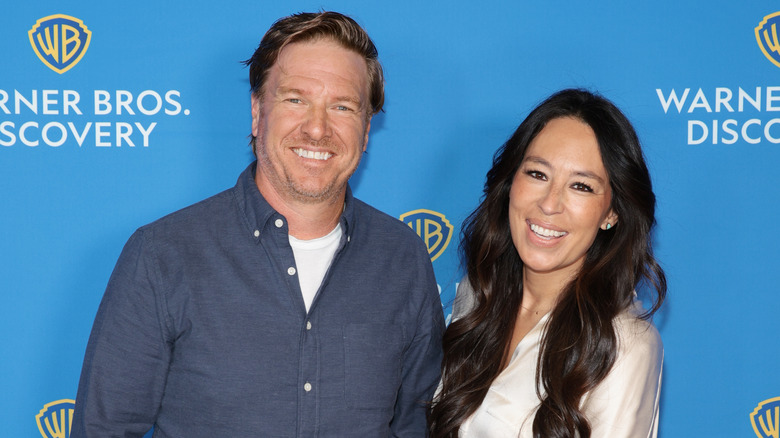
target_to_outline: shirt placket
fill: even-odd
[[[300,355],[301,370],[299,379],[300,385],[300,426],[301,436],[309,437],[316,436],[319,423],[320,378],[319,355],[319,348],[317,334],[317,328],[310,315],[304,320],[302,329]]]
[[[297,436],[306,437],[316,436],[319,423],[320,366],[319,347],[316,334],[317,330],[311,317],[312,313],[306,314],[301,293],[297,268],[292,250],[289,245],[287,224],[282,216],[278,215],[271,219],[271,228],[275,236],[277,259],[280,263],[281,273],[285,280],[290,297],[293,303],[297,303],[302,316],[301,320],[298,348],[298,361],[299,365],[298,382],[296,390],[298,394],[298,432]]]

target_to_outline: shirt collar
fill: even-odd
[[[262,232],[268,221],[281,215],[272,208],[259,191],[255,182],[254,177],[256,170],[257,162],[255,161],[248,166],[240,175],[235,188],[236,200],[245,220],[247,226],[258,242]],[[351,236],[355,223],[355,201],[350,186],[347,184],[344,208],[340,221],[345,236]]]

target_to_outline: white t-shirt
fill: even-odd
[[[339,223],[335,228],[328,234],[322,237],[309,240],[301,240],[289,235],[289,241],[293,251],[301,290],[307,313],[332,261],[343,233]]]
[[[607,377],[594,389],[583,396],[581,405],[591,425],[592,437],[629,438],[657,436],[663,353],[663,348],[659,333],[652,323],[636,318],[643,311],[638,301],[631,307],[616,317],[614,324],[618,338],[618,349],[616,361]],[[496,378],[489,389],[481,406],[463,422],[459,431],[459,438],[520,438],[532,437],[533,420],[540,401],[537,395],[535,377],[541,338],[550,314],[543,317],[537,324],[518,344],[507,367]],[[467,302],[459,286],[457,304]],[[453,317],[464,315],[468,308]],[[463,285],[468,289],[468,283],[464,281]]]

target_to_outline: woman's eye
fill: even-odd
[[[547,178],[545,174],[539,171],[533,170],[530,170],[526,171],[526,174],[535,179],[544,180],[548,179]]]
[[[593,188],[588,185],[583,183],[574,183],[572,187],[576,190],[587,192],[593,192]]]

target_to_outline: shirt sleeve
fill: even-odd
[[[641,320],[630,315],[618,320],[616,327],[618,335],[618,355],[615,363],[608,376],[584,399],[584,412],[591,423],[592,437],[628,438],[657,436],[663,356],[663,346],[658,332],[652,323]]]
[[[469,282],[468,276],[464,276],[458,286],[456,292],[456,296],[453,303],[453,309],[452,322],[468,314],[476,305],[476,294]]]
[[[159,277],[150,246],[143,232],[139,230],[133,235],[125,246],[110,279],[96,316],[88,343],[78,389],[71,434],[71,438],[120,436],[125,437],[141,437],[154,425],[163,392],[171,353],[171,345],[165,341]]]
[[[439,381],[442,356],[442,339],[445,326],[442,307],[432,269],[426,253],[426,258],[419,263],[427,265],[419,284],[423,285],[424,301],[418,313],[417,324],[414,336],[404,354],[402,368],[402,380],[395,406],[394,415],[391,425],[392,437],[412,437],[416,438],[427,436],[426,412]]]

